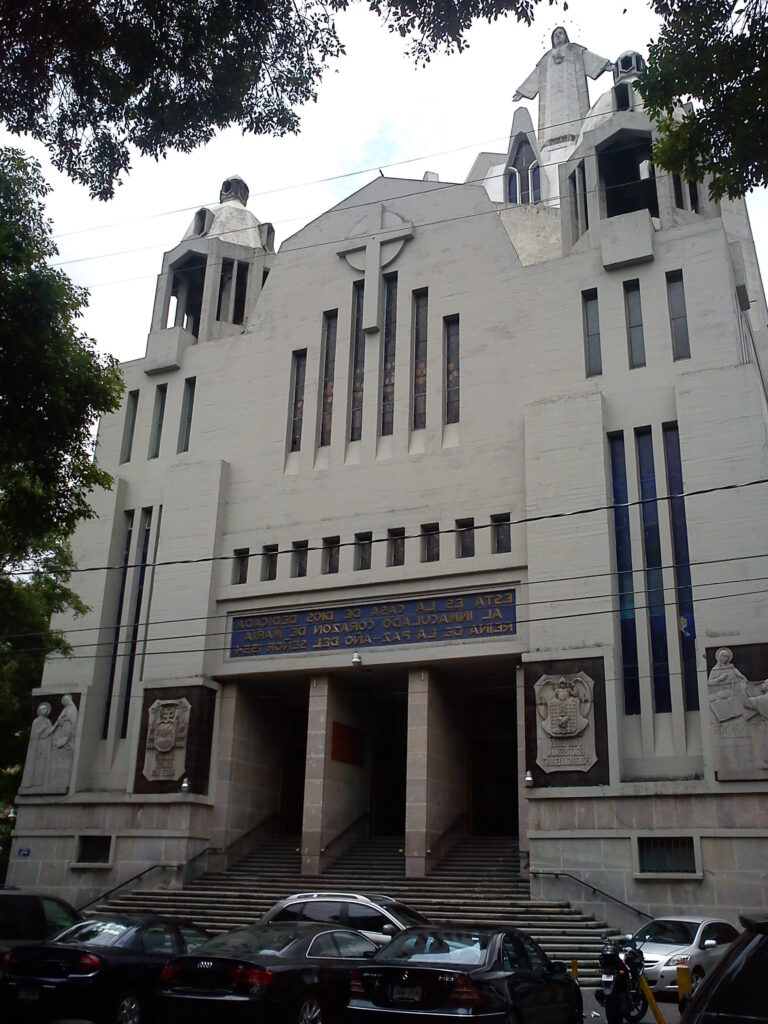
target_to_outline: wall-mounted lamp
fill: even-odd
[[[355,651],[352,656],[352,665],[356,667],[362,666],[362,658],[359,652]]]
[[[527,787],[531,787],[534,785],[534,781],[532,772],[529,768],[525,773],[524,778],[524,785]]]
[[[8,815],[8,819],[11,825],[15,825],[17,814],[15,806],[12,806],[10,810]]]
[[[188,778],[185,776],[181,784],[181,793],[188,793],[190,790],[190,784]]]

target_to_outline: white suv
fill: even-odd
[[[386,895],[353,893],[333,891],[318,891],[297,893],[280,900],[263,916],[261,923],[308,921],[340,925],[358,930],[381,947],[389,942],[392,936],[409,927],[429,924],[426,918],[408,906]]]

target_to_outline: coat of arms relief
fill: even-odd
[[[536,707],[537,747],[536,763],[546,773],[561,771],[589,771],[597,760],[595,740],[594,705],[594,681],[584,672],[567,675],[542,675],[534,685]]]
[[[186,698],[172,700],[157,700],[148,708],[148,727],[143,773],[147,781],[175,781],[185,775],[187,738],[191,705]]]

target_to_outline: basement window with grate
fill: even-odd
[[[655,836],[637,836],[637,874],[641,876],[650,875],[700,875],[699,858],[697,854],[697,844],[693,836]]]

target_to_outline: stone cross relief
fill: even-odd
[[[414,237],[414,226],[382,204],[378,204],[354,226],[345,243],[337,252],[340,258],[345,259],[351,268],[365,274],[363,309],[363,331],[367,334],[375,333],[380,329],[381,306],[381,295],[380,280],[382,271],[394,262],[407,242]]]
[[[724,646],[716,651],[714,665],[708,676],[708,695],[712,723],[715,764],[718,780],[765,778],[768,773],[768,680],[749,681],[733,662],[733,652]]]

